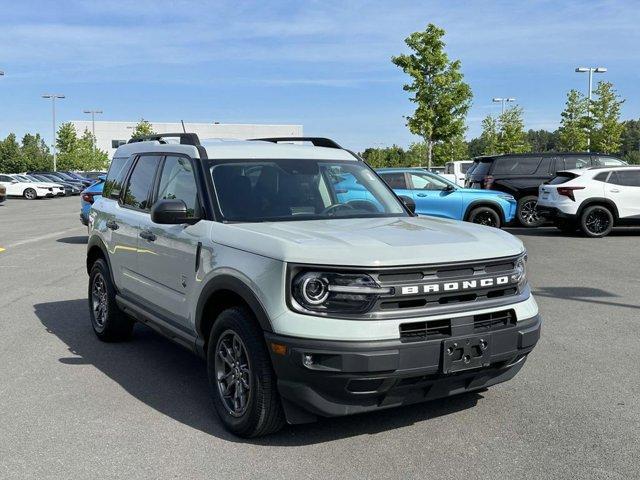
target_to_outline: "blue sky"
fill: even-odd
[[[215,121],[230,123],[303,123],[307,135],[329,136],[352,148],[398,144],[404,146],[417,139],[407,132],[403,117],[413,110],[402,87],[405,75],[390,62],[391,56],[405,51],[403,38],[431,22],[445,28],[449,57],[462,60],[464,76],[475,94],[468,120],[468,138],[479,134],[481,121],[487,114],[499,112],[499,105],[491,103],[492,96],[514,96],[525,111],[526,128],[556,128],[568,89],[586,91],[587,75],[574,73],[577,65],[604,65],[610,72],[595,77],[612,81],[625,99],[623,118],[640,118],[640,9],[637,1],[332,1],[182,1],[140,0],[133,2],[101,1],[0,1],[2,41],[0,45],[0,69],[7,73],[0,80],[0,135],[38,131],[51,138],[50,104],[39,96],[48,91],[67,95],[59,104],[58,120],[83,119],[82,109],[101,108],[104,120]]]

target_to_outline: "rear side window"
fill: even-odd
[[[626,163],[619,159],[614,157],[610,157],[598,156],[599,157],[594,157],[594,164],[596,165],[611,166],[619,166],[626,165]]]
[[[471,174],[472,173],[474,177],[475,176],[482,176],[487,175],[490,169],[493,162],[491,161],[479,161],[475,163],[476,166],[468,172]]]
[[[556,168],[561,169],[578,169],[585,168],[591,166],[591,160],[589,156],[568,156],[563,159],[556,159]]]
[[[123,187],[123,183],[132,161],[132,157],[119,157],[112,160],[103,189],[103,196],[107,198],[117,199],[118,198]]]
[[[579,176],[571,173],[565,172],[564,173],[560,173],[553,178],[548,184],[551,185],[556,185],[565,183]]]
[[[141,210],[145,210],[149,209],[149,194],[155,177],[156,169],[161,157],[144,155],[139,157],[130,176],[123,198],[123,204],[129,207]]]
[[[187,208],[187,213],[190,218],[194,218],[200,211],[197,192],[197,187],[192,165],[188,158],[182,157],[167,156],[163,168],[157,198],[159,199],[175,199],[184,201]]]
[[[401,173],[386,173],[381,175],[382,179],[393,189],[407,189],[406,179],[404,173],[400,172]]]
[[[622,170],[620,171],[615,171],[611,172],[608,183],[624,186],[640,187],[640,170]]]
[[[609,172],[602,172],[600,173],[599,173],[593,178],[595,181],[606,182],[609,174]]]
[[[504,158],[496,159],[493,174],[506,175],[530,175],[535,173],[541,160],[541,157],[508,157]],[[475,170],[474,174],[478,173]]]

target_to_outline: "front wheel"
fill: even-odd
[[[594,238],[604,237],[610,233],[613,227],[614,219],[613,215],[609,209],[600,205],[594,205],[586,208],[583,212],[580,219],[580,225],[581,229],[586,236]]]
[[[276,379],[261,331],[250,312],[240,307],[233,307],[222,312],[215,321],[209,339],[207,350],[207,369],[214,405],[225,427],[234,434],[245,438],[262,436],[279,430],[284,424],[284,415],[277,390]]]
[[[113,342],[125,340],[130,337],[133,329],[134,323],[132,319],[119,309],[115,299],[115,288],[111,280],[108,267],[104,260],[98,259],[93,265],[90,273],[88,297],[89,297],[90,316],[93,329],[99,339],[106,342]]]
[[[522,198],[518,201],[517,216],[521,225],[528,228],[532,228],[540,226],[544,222],[544,218],[540,216],[537,210],[537,206],[538,198],[535,196],[527,196]]]
[[[500,215],[493,208],[487,207],[479,207],[474,209],[469,213],[468,220],[469,222],[497,228],[501,228],[501,222]]]
[[[25,199],[29,200],[33,200],[37,198],[37,194],[35,189],[32,188],[28,188],[24,190],[23,195]]]

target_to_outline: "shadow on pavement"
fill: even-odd
[[[552,237],[582,238],[595,241],[598,239],[590,239],[577,230],[573,233],[565,233],[554,227],[523,228],[521,227],[507,227],[506,229],[509,233],[520,236],[543,237]],[[615,227],[612,231],[606,238],[611,237],[640,236],[640,228],[632,227]]]
[[[73,236],[60,238],[56,240],[56,241],[60,243],[73,244],[86,244],[88,241],[88,236],[84,235],[85,236]]]
[[[618,298],[619,296],[607,291],[601,289],[589,287],[543,287],[537,289],[533,292],[535,296],[553,298],[557,298],[597,304],[621,307],[636,309],[640,309],[640,304],[630,304],[611,301],[603,299],[609,299]]]
[[[36,314],[49,333],[54,334],[67,345],[70,353],[69,357],[61,358],[60,362],[71,368],[76,365],[92,365],[116,382],[130,394],[157,411],[191,427],[229,441],[263,445],[294,446],[314,444],[365,434],[373,434],[406,426],[473,407],[483,396],[475,392],[450,398],[373,413],[340,418],[324,419],[312,424],[286,427],[281,431],[268,437],[247,440],[236,437],[226,431],[218,419],[209,396],[209,390],[205,364],[201,359],[142,325],[137,324],[131,341],[120,343],[103,343],[95,337],[89,322],[87,300],[74,300],[35,304],[34,309]]]

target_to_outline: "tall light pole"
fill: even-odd
[[[95,156],[96,145],[95,126],[95,115],[97,114],[101,114],[104,112],[101,110],[84,110],[83,113],[87,114],[91,114],[92,124],[93,155]]]
[[[581,73],[589,73],[588,80],[588,96],[587,113],[587,117],[590,118],[590,109],[592,97],[592,85],[593,73],[606,73],[608,68],[602,67],[577,67],[574,72]],[[587,151],[590,151],[590,134],[587,138]]]
[[[52,126],[53,138],[52,142],[53,160],[53,172],[57,171],[56,154],[56,124],[55,103],[56,99],[64,99],[65,97],[64,95],[56,94],[43,94],[41,98],[51,99],[52,103]]]
[[[516,98],[510,97],[495,97],[491,100],[495,103],[501,103],[501,114],[504,114],[505,108],[505,103],[509,102],[513,102],[517,99]]]

